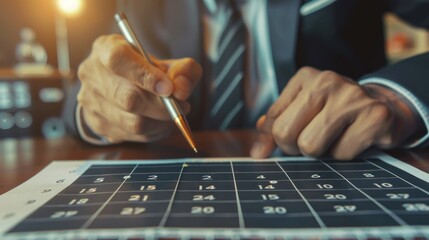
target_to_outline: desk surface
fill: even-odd
[[[10,139],[0,141],[0,195],[24,182],[33,176],[51,162],[55,160],[77,160],[96,159],[100,160],[135,159],[154,159],[195,157],[196,156],[186,143],[181,135],[177,133],[166,139],[153,143],[144,144],[138,143],[131,143],[102,147],[93,146],[71,137],[48,140],[39,138],[14,140]],[[256,138],[256,133],[253,131],[230,131],[226,132],[198,132],[194,134],[198,145],[199,152],[198,157],[241,157],[248,156],[249,150]],[[424,171],[429,172],[429,148],[411,151],[399,150],[388,152],[392,155]]]

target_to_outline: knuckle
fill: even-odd
[[[130,53],[130,48],[131,47],[126,44],[122,43],[118,43],[111,47],[109,51],[108,51],[103,59],[104,61],[104,65],[110,70],[115,73],[116,73],[120,70],[121,66],[123,63],[124,56],[125,56]]]
[[[193,58],[187,57],[185,58],[182,59],[182,60],[185,65],[189,66],[193,66],[197,65],[197,63]]]
[[[150,71],[150,67],[145,65],[143,65],[136,70],[136,73],[138,85],[147,90],[152,91],[155,89],[156,78],[154,74]]]
[[[320,73],[320,77],[324,79],[327,79],[338,80],[339,76],[338,74],[333,71],[329,70],[325,70]]]
[[[86,101],[86,94],[84,94],[84,91],[82,87],[81,90],[78,92],[77,96],[77,100],[81,105],[85,105]]]
[[[308,66],[304,66],[300,68],[297,72],[298,75],[304,75],[313,74],[316,70],[315,68]]]
[[[93,96],[93,91],[92,87],[91,87],[87,85],[82,85],[77,95],[77,101],[83,106],[87,106],[93,104],[93,100],[92,102],[89,96]]]
[[[92,130],[97,133],[104,133],[104,129],[105,127],[103,123],[103,120],[100,115],[97,114],[87,108],[83,106],[82,108],[83,112],[84,120],[85,118],[85,123],[89,125],[91,129]]]
[[[341,80],[342,78],[336,73],[332,71],[328,70],[321,72],[317,78],[315,80],[316,82],[326,89],[327,88],[331,89],[337,87],[339,82],[341,82]]]
[[[276,104],[275,104],[273,105],[272,105],[269,109],[267,113],[267,117],[271,119],[275,119],[283,112],[283,108],[282,108]]]
[[[122,35],[118,34],[111,34],[107,35],[108,40],[113,42],[118,41],[123,41],[124,39],[124,37]]]
[[[189,71],[191,71],[190,77],[191,76],[193,76],[194,80],[198,80],[201,78],[203,71],[202,67],[200,65],[195,59],[191,58],[185,58],[184,61],[185,61],[185,65],[188,66]]]
[[[102,44],[104,43],[111,44],[117,44],[119,42],[124,40],[124,37],[118,34],[109,34],[107,35],[102,35],[100,39]]]
[[[284,126],[284,125],[277,123],[279,122],[274,122],[272,132],[273,132],[273,136],[277,143],[281,143],[282,145],[295,146],[296,146],[296,141],[290,128]]]
[[[392,114],[392,113],[389,107],[385,104],[381,102],[377,101],[376,100],[373,104],[372,102],[372,111],[371,115],[372,115],[374,120],[377,120],[381,122],[385,122],[391,118]]]
[[[361,99],[367,96],[366,92],[360,86],[356,84],[354,84],[347,87],[347,91],[346,94],[352,98],[355,99]]]
[[[108,39],[108,35],[102,35],[98,37],[97,37],[93,43],[92,45],[92,49],[96,49],[104,43]]]
[[[125,90],[118,90],[119,93],[116,95],[120,96],[118,97],[119,103],[123,109],[129,112],[135,111],[139,105],[139,104],[143,104],[139,101],[140,99],[140,95],[136,90],[132,89],[129,89]]]
[[[313,81],[313,88],[316,88],[317,92],[328,93],[326,92],[331,92],[339,88],[339,82],[340,78],[339,77],[335,72],[331,71],[322,71]]]
[[[107,46],[111,45],[120,40],[122,40],[124,39],[121,35],[117,34],[112,34],[108,35],[102,35],[96,38],[92,44],[92,50],[95,51],[99,51],[104,52],[106,47]]]
[[[321,155],[322,153],[320,148],[310,140],[306,137],[299,137],[298,140],[297,144],[299,149],[300,149],[300,152],[307,156],[311,156],[316,157]]]
[[[182,101],[186,101],[191,95],[192,94],[192,90],[189,88],[184,88],[179,90],[176,90],[175,94],[174,92],[174,96],[175,96],[177,100]]]
[[[142,133],[143,126],[144,124],[144,120],[142,116],[136,115],[133,114],[132,116],[128,116],[127,119],[125,127],[126,127],[127,131],[133,134],[138,134]]]
[[[87,62],[86,62],[88,60],[83,61],[79,66],[77,71],[77,75],[79,79],[79,80],[83,81],[87,80],[88,75],[87,72],[87,68],[86,66]]]

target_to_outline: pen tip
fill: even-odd
[[[198,150],[194,147],[193,149],[195,153],[198,153]]]

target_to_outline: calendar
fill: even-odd
[[[113,161],[55,161],[30,180],[0,197],[0,238],[5,239],[283,239],[299,238],[322,239],[356,239],[379,238],[427,239],[429,235],[429,175],[401,161],[384,154],[373,154],[350,161],[335,161],[329,158],[317,159],[302,157],[285,157],[256,160],[248,158],[141,160]]]

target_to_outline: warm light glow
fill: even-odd
[[[57,3],[60,10],[62,12],[65,14],[69,15],[73,15],[77,14],[80,10],[82,5],[82,0],[57,0]]]

